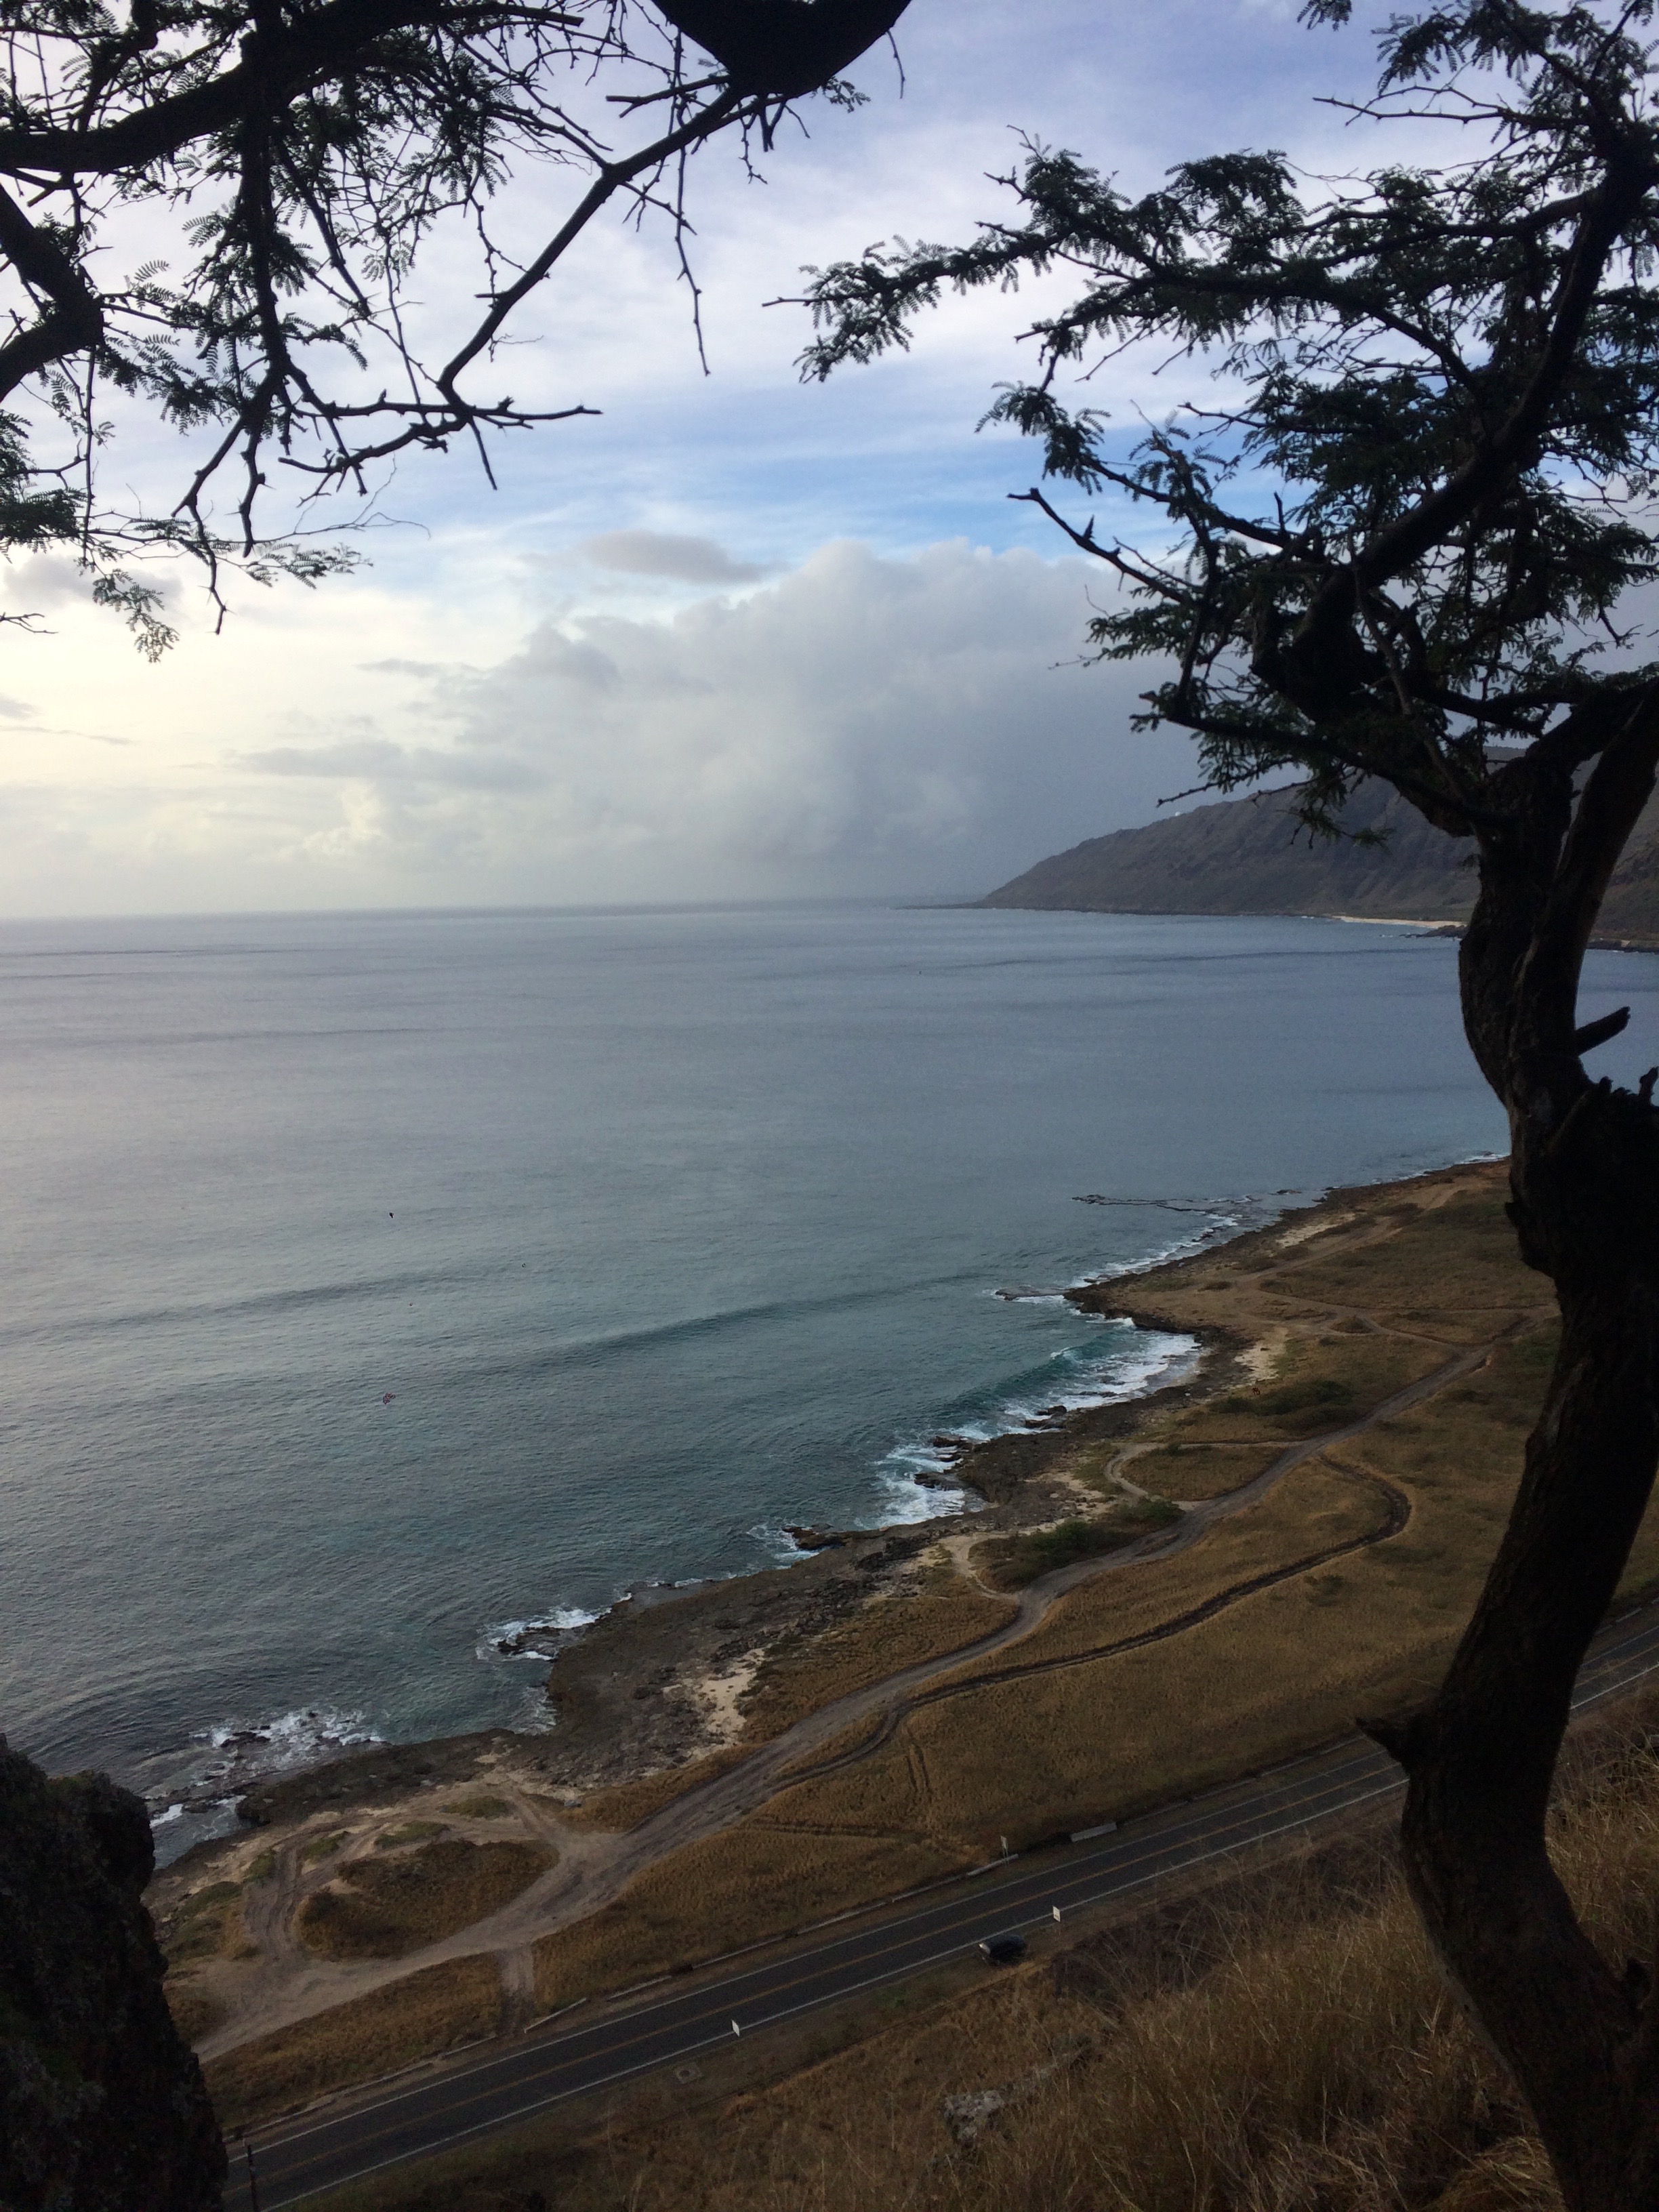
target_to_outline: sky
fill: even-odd
[[[1036,453],[1012,434],[975,430],[997,384],[1023,373],[1019,337],[1042,295],[975,295],[925,318],[911,351],[805,385],[794,364],[809,336],[799,272],[887,239],[963,240],[1010,205],[994,179],[1018,160],[1020,132],[1073,149],[1137,191],[1193,153],[1273,146],[1322,173],[1365,165],[1376,149],[1319,95],[1363,94],[1371,71],[1369,33],[1305,30],[1281,1],[913,0],[898,28],[903,82],[884,47],[852,72],[868,103],[851,115],[819,105],[748,175],[732,144],[705,149],[694,170],[692,213],[709,373],[703,374],[667,226],[601,222],[519,316],[507,365],[521,402],[602,410],[511,441],[493,489],[470,455],[422,458],[381,485],[357,573],[317,586],[235,585],[223,625],[186,576],[166,580],[178,647],[151,666],[61,556],[19,559],[0,575],[0,606],[40,616],[40,635],[0,628],[0,914],[23,915],[847,897],[972,897],[1080,839],[1142,822],[1194,780],[1188,742],[1127,727],[1147,671],[1083,665],[1085,625],[1106,580],[1013,494],[1033,483]],[[111,471],[156,507],[186,474],[189,443],[137,422],[122,427]],[[1146,359],[1103,369],[1090,395],[1128,431],[1182,396]],[[544,169],[514,179],[500,212],[505,231],[528,244],[557,227],[571,179]],[[457,240],[442,240],[422,270],[421,308],[434,331],[453,327],[478,283]]]

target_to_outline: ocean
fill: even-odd
[[[524,1622],[580,1626],[632,1585],[738,1574],[793,1555],[784,1524],[874,1525],[964,1502],[937,1487],[939,1432],[994,1433],[1043,1407],[1130,1394],[1179,1369],[1190,1344],[1078,1316],[1059,1292],[1304,1204],[1331,1185],[1400,1176],[1504,1146],[1504,1126],[1461,1041],[1451,944],[1405,927],[846,906],[251,917],[0,926],[0,1136],[5,1179],[0,1413],[0,1727],[52,1770],[103,1765],[149,1795],[165,1853],[227,1821],[233,1786],[348,1740],[546,1723],[541,1662],[497,1648]],[[1596,1067],[1627,1079],[1653,1052],[1659,963],[1593,955],[1586,1010],[1633,1000],[1637,1019]]]

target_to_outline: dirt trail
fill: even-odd
[[[586,1830],[559,1820],[544,1801],[513,1792],[526,1822],[560,1851],[560,1862],[498,1912],[422,1949],[388,1960],[324,1963],[303,1951],[292,1933],[292,1914],[303,1888],[293,1845],[282,1853],[281,1872],[249,1927],[265,1955],[265,1966],[230,2020],[198,2046],[204,2058],[447,1960],[490,1953],[499,1956],[509,2025],[528,2016],[533,1940],[599,1910],[655,1862],[734,1825],[784,1787],[871,1756],[919,1705],[973,1693],[991,1683],[1082,1663],[1186,1632],[1272,1584],[1398,1534],[1410,1515],[1405,1495],[1371,1474],[1339,1467],[1338,1473],[1383,1492],[1388,1510],[1375,1531],[1237,1583],[1146,1632],[1023,1667],[1017,1661],[963,1682],[942,1679],[1017,1646],[1042,1625],[1058,1600],[1085,1583],[1151,1559],[1171,1557],[1196,1545],[1212,1528],[1254,1505],[1298,1465],[1334,1450],[1430,1399],[1481,1366],[1503,1341],[1534,1325],[1540,1315],[1512,1315],[1504,1325],[1351,1421],[1286,1447],[1261,1474],[1233,1492],[1186,1506],[1180,1522],[1108,1556],[1086,1559],[1042,1575],[1025,1588],[1010,1620],[975,1642],[904,1669],[817,1709],[720,1774],[685,1791],[625,1834]],[[1319,1258],[1382,1240],[1389,1231],[1368,1222],[1339,1243],[1322,1239]],[[857,1745],[814,1765],[811,1755],[866,1720],[877,1724]],[[1321,1314],[1381,1328],[1366,1311],[1320,1303]],[[1276,1285],[1315,1257],[1302,1248],[1295,1258],[1267,1272]],[[1417,1329],[1390,1328],[1379,1332],[1420,1342],[1444,1341]]]

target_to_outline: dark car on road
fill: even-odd
[[[992,1936],[981,1941],[978,1947],[987,1961],[994,1964],[1012,1963],[1024,1957],[1028,1948],[1025,1938],[1018,1933],[1012,1931]]]

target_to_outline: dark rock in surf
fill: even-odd
[[[815,1553],[843,1547],[848,1540],[845,1533],[792,1524],[784,1524],[785,1531],[800,1550]]]

